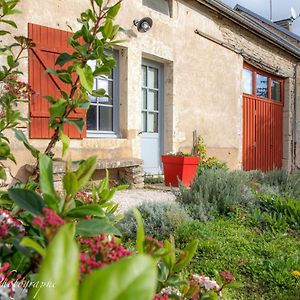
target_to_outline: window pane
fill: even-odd
[[[158,113],[149,113],[148,116],[148,132],[158,132]]]
[[[97,97],[95,97],[89,94],[90,95],[88,95],[90,100],[92,103],[96,103],[97,101]]]
[[[170,16],[170,4],[169,0],[143,0],[143,5],[147,6],[157,11],[165,14]]]
[[[158,70],[154,68],[149,67],[148,72],[148,87],[151,88],[158,88]]]
[[[142,107],[143,109],[147,109],[147,91],[146,89],[142,89]]]
[[[87,113],[87,130],[97,130],[97,106],[91,105],[88,110]]]
[[[113,103],[113,98],[112,100],[113,94],[113,83],[114,82],[103,79],[97,78],[96,81],[96,87],[97,89],[101,89],[101,88],[105,90],[106,92],[111,98],[104,97],[100,98],[98,98],[99,102],[99,103],[103,103],[112,105]]]
[[[156,91],[148,90],[148,110],[152,111],[154,110],[158,110],[158,91]]]
[[[147,70],[146,66],[142,66],[142,86],[146,87],[147,85]]]
[[[141,128],[143,132],[147,132],[147,114],[146,112],[142,112],[142,116],[141,120],[142,124],[141,123]]]
[[[112,107],[108,107],[103,106],[99,107],[99,130],[102,131],[113,131],[113,109]]]
[[[272,99],[276,101],[280,101],[281,99],[281,86],[280,82],[274,80],[270,81],[272,82],[271,87]]]
[[[253,72],[249,70],[245,69],[243,69],[243,93],[252,94],[253,94]]]
[[[257,81],[256,86],[257,84],[257,91],[256,89],[257,96],[265,98],[268,98],[268,78],[264,76],[257,74]]]

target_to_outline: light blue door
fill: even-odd
[[[162,174],[161,159],[161,155],[163,151],[163,77],[163,65],[149,60],[143,60],[142,65],[142,88],[141,111],[141,130],[140,134],[141,140],[141,156],[144,161],[144,170],[146,174]]]

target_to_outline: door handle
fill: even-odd
[[[143,131],[141,131],[137,133],[139,134],[137,135],[141,135],[143,132]]]

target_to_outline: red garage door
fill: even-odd
[[[244,91],[243,98],[243,170],[258,170],[267,171],[275,169],[280,169],[282,166],[283,128],[282,129],[283,114],[283,79],[267,74],[247,65],[243,69],[243,87]]]

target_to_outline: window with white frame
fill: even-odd
[[[90,106],[87,113],[87,137],[94,137],[117,136],[119,132],[119,69],[118,65],[119,65],[117,54],[115,52],[114,54],[116,61],[116,65],[112,72],[110,76],[106,77],[102,76],[95,78],[94,83],[94,90],[104,88],[109,96],[110,97],[96,97],[89,95],[90,101]],[[88,64],[94,69],[95,62],[93,61]]]
[[[170,16],[171,16],[172,8],[172,0],[143,0],[143,5],[149,7],[154,10],[167,15]]]

